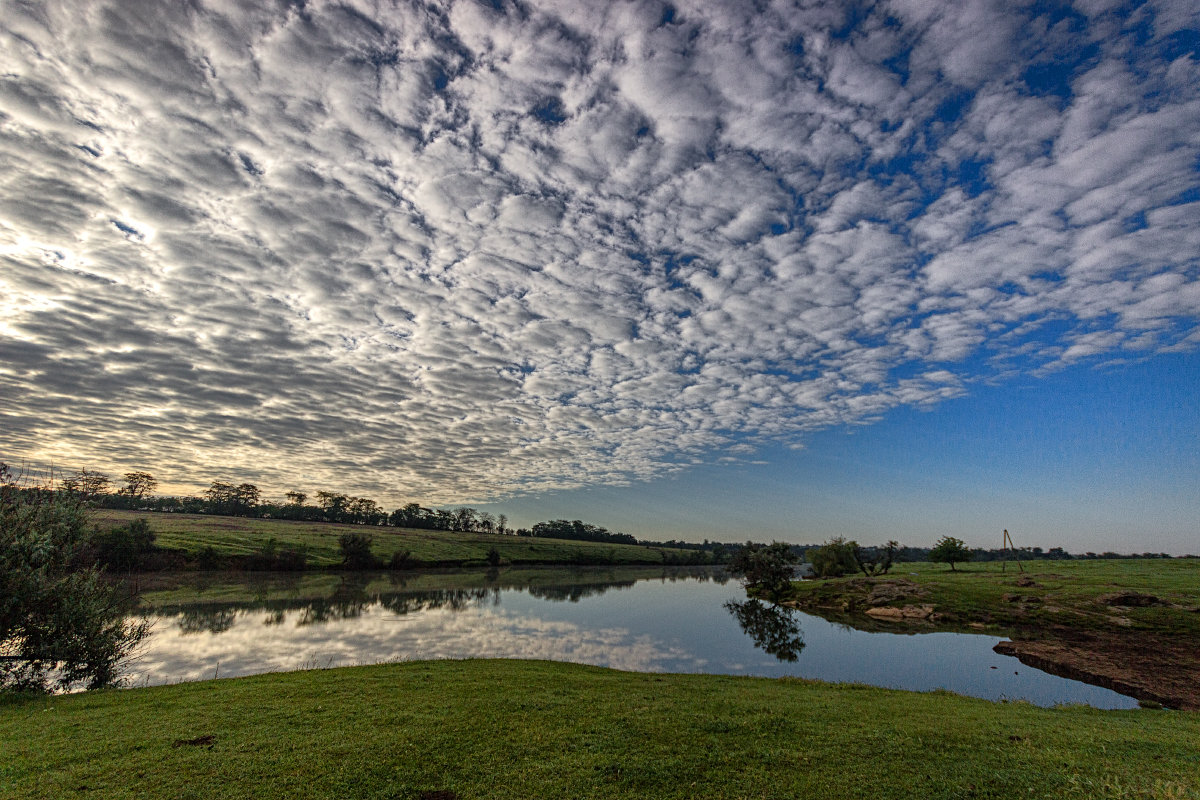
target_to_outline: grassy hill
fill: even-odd
[[[691,557],[696,552],[634,545],[560,540],[503,535],[266,519],[101,509],[93,512],[93,521],[103,529],[126,525],[138,518],[148,519],[159,547],[182,551],[194,558],[207,546],[223,556],[248,556],[260,550],[272,538],[279,547],[305,548],[310,567],[331,567],[342,563],[338,540],[343,533],[371,534],[373,554],[386,563],[394,553],[408,551],[411,558],[425,565],[464,566],[485,564],[489,549],[495,548],[504,562],[516,564],[661,564]]]

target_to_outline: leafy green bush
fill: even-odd
[[[109,569],[127,571],[137,569],[145,563],[146,557],[154,551],[155,535],[146,519],[141,518],[131,521],[128,526],[114,528],[107,532],[96,534],[93,538],[96,557],[99,562]]]
[[[839,577],[857,572],[859,568],[859,563],[855,552],[860,548],[854,540],[847,541],[842,537],[836,537],[829,540],[821,546],[816,548],[810,548],[806,553],[806,558],[812,565],[814,573],[819,578]]]
[[[789,588],[793,577],[793,565],[799,559],[789,544],[774,541],[771,545],[763,545],[747,542],[729,563],[728,570],[731,574],[742,578],[747,588],[767,593],[772,599],[776,599]]]
[[[343,566],[347,569],[370,569],[378,567],[378,563],[373,554],[371,549],[373,538],[370,534],[352,533],[344,533],[339,538],[339,546],[343,559]]]

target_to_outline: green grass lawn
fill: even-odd
[[[1032,626],[1061,625],[1079,629],[1111,627],[1119,617],[1122,627],[1200,637],[1200,613],[1190,609],[1200,608],[1200,559],[1126,559],[1116,560],[1025,561],[1022,573],[1012,561],[1004,568],[997,562],[958,564],[953,572],[945,564],[897,563],[887,577],[875,580],[904,579],[914,582],[927,593],[923,596],[898,600],[888,605],[915,603],[931,604],[947,618],[964,622],[985,619],[995,624]],[[870,585],[849,576],[841,579],[806,581],[794,584],[795,596],[804,606],[813,603],[830,605],[864,596]],[[1101,600],[1104,596],[1130,591],[1153,595],[1169,605],[1116,610]],[[1019,586],[1022,575],[1033,581],[1035,585]],[[1005,595],[1020,595],[1021,601],[1005,600]]]
[[[568,664],[483,660],[415,663],[282,674],[103,693],[0,701],[0,796],[10,800],[33,798],[427,798],[704,798],[1200,798],[1200,714],[1157,711],[1101,711],[1084,707],[1044,709],[1021,703],[1000,704],[943,693],[914,693],[855,686],[721,676],[633,674]]]
[[[660,564],[673,555],[691,555],[688,551],[620,544],[560,540],[502,535],[265,519],[100,509],[92,513],[93,522],[104,529],[125,525],[138,518],[146,518],[157,537],[156,546],[179,550],[194,556],[207,546],[224,556],[247,556],[257,551],[272,537],[280,547],[303,547],[308,555],[308,565],[316,567],[333,567],[342,562],[338,540],[345,533],[370,534],[373,538],[372,552],[385,563],[397,552],[410,551],[411,557],[427,564],[458,565],[485,564],[489,549],[495,547],[503,560],[512,563],[562,563]]]

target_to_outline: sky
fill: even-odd
[[[396,504],[465,505],[507,514],[515,525],[566,516],[653,538],[816,541],[835,535],[927,545],[946,534],[989,548],[1008,527],[1020,544],[1100,551],[1200,552],[1200,12],[1194,2],[957,3],[611,2],[8,2],[0,16],[0,460],[43,469],[153,472],[165,492],[196,493],[215,480],[256,483],[269,496],[328,489]]]

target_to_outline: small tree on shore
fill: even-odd
[[[84,503],[80,495],[41,487],[24,488],[0,463],[0,689],[46,691],[54,688],[65,689],[81,684],[91,689],[120,683],[121,665],[148,632],[147,624],[127,621],[115,587],[104,580],[99,570],[86,559],[93,546]]]
[[[943,536],[929,553],[929,560],[936,563],[948,563],[952,571],[956,571],[954,566],[955,562],[966,562],[970,561],[972,554],[961,539],[949,536]]]
[[[778,599],[790,586],[793,575],[792,565],[799,560],[789,544],[774,541],[771,545],[763,545],[747,542],[729,563],[728,570],[734,575],[742,578],[747,588],[766,594],[773,600]]]
[[[821,578],[839,577],[858,571],[859,563],[856,553],[860,548],[854,540],[847,541],[842,537],[834,537],[819,547],[809,549],[806,553],[806,557],[813,567],[814,574]]]

